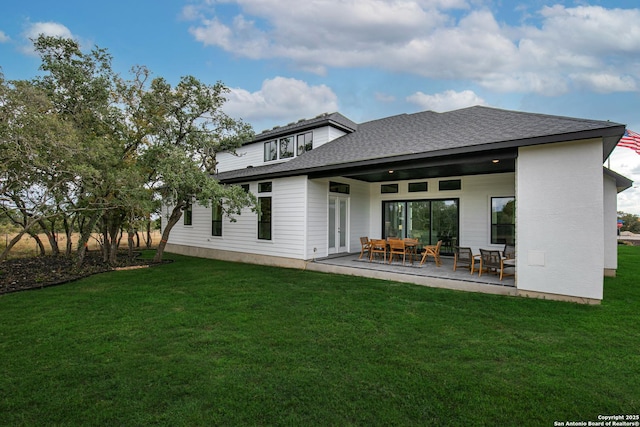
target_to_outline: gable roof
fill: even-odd
[[[463,163],[487,156],[514,160],[516,156],[518,147],[591,138],[604,138],[604,162],[624,132],[625,126],[617,123],[505,110],[478,106],[443,113],[438,113],[431,111],[393,116],[358,124],[356,130],[286,162],[221,173],[216,176],[220,181],[231,183],[249,180],[293,176],[304,174],[319,176],[344,175],[346,169],[352,172],[371,173],[394,164],[412,164],[423,168],[451,161],[459,166],[456,171],[464,173]]]

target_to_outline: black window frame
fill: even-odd
[[[293,158],[295,155],[295,144],[296,144],[294,136],[287,136],[279,139],[278,144],[278,153],[279,159]]]
[[[504,244],[515,245],[515,207],[516,201],[515,196],[492,196],[490,202],[490,244]],[[494,200],[509,200],[502,203],[503,209],[510,203],[513,203],[511,221],[509,222],[500,222],[498,218],[508,218],[508,215],[500,215],[503,211],[494,211]]]
[[[427,181],[423,181],[421,182],[412,182],[408,183],[408,191],[409,193],[422,192],[428,192],[428,183]]]
[[[346,194],[350,194],[350,185],[348,184],[333,181],[329,181],[329,190],[331,193]]]
[[[270,196],[258,197],[258,204],[260,208],[258,218],[258,240],[272,240],[272,197]]]
[[[193,224],[193,206],[192,202],[188,201],[183,209],[183,225],[188,226],[192,226]]]
[[[268,162],[277,160],[278,158],[278,150],[277,141],[275,140],[271,140],[264,143],[264,162]],[[268,153],[271,155],[267,156],[267,154]]]
[[[394,194],[399,193],[399,186],[396,182],[391,184],[381,184],[380,190],[381,194]]]
[[[222,203],[213,201],[212,204],[212,215],[211,219],[212,223],[211,234],[212,236],[221,237],[222,235],[223,214]]]
[[[298,156],[304,153],[313,149],[313,132],[308,132],[301,134],[296,135],[296,151]],[[299,142],[302,138],[302,144]],[[306,139],[308,135],[309,139]]]
[[[449,180],[442,180],[438,182],[438,187],[439,191],[458,191],[462,189],[461,180],[462,179],[451,179]]]

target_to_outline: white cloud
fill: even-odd
[[[586,89],[603,93],[640,90],[640,27],[623,23],[640,21],[640,9],[608,9],[598,6],[565,7],[560,5],[542,8],[533,15],[530,9],[520,11],[525,19],[537,18],[536,25],[499,23],[488,9],[477,7],[478,1],[450,0],[295,0],[203,0],[201,4],[192,4],[184,9],[183,15],[194,21],[190,31],[196,39],[206,45],[215,46],[240,56],[255,59],[286,59],[301,69],[322,74],[330,67],[354,68],[369,67],[439,79],[468,80],[494,90],[552,95]],[[233,16],[223,15],[234,8],[238,11]],[[215,8],[225,2],[225,9]]]
[[[253,92],[238,88],[232,88],[231,93],[227,95],[228,100],[223,108],[226,113],[233,117],[242,118],[253,123],[260,123],[265,120],[276,120],[280,125],[284,121],[294,120],[316,116],[320,112],[333,112],[338,110],[337,95],[326,85],[311,86],[300,80],[282,77],[264,80],[260,90]]]
[[[75,38],[68,28],[62,24],[54,22],[36,22],[30,24],[23,33],[23,36],[28,39],[27,44],[22,47],[23,52],[27,54],[34,54],[33,46],[31,40],[35,40],[41,35],[68,38]]]
[[[4,43],[9,41],[10,39],[10,37],[6,35],[3,31],[0,31],[0,43]]]
[[[422,92],[418,92],[408,97],[407,101],[411,102],[419,106],[423,109],[439,112],[444,112],[477,105],[488,105],[483,99],[470,90],[466,90],[459,92],[448,90],[434,95],[429,95]]]

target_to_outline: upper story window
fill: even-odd
[[[280,139],[280,151],[279,155],[281,159],[294,157],[294,137],[286,137]]]
[[[280,159],[285,159],[292,158],[296,155],[300,155],[313,149],[313,132],[307,132],[301,134],[293,135],[265,142],[264,145],[264,162],[274,161]]]
[[[269,141],[264,143],[264,161],[266,162],[268,161],[277,160],[277,145],[275,140],[271,141]]]
[[[303,154],[304,152],[312,150],[313,146],[313,132],[308,132],[306,133],[297,135],[297,155]]]

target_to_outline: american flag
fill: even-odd
[[[617,146],[623,147],[630,148],[636,151],[636,153],[640,154],[640,134],[633,131],[627,129],[622,137],[618,143]]]

